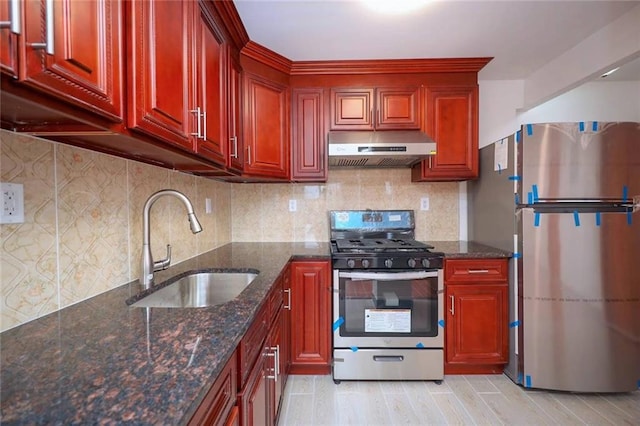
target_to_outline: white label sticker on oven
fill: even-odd
[[[390,214],[388,217],[388,218],[390,222],[400,221],[402,220],[402,216],[398,214]]]
[[[392,333],[411,333],[411,309],[365,309],[365,332]]]

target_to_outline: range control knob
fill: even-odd
[[[386,259],[384,263],[387,268],[391,268],[393,264],[393,260],[391,259]]]
[[[348,259],[347,262],[347,266],[350,268],[354,268],[355,266],[355,261],[352,259]]]
[[[370,263],[368,259],[363,259],[362,262],[362,266],[363,268],[367,268],[369,267]]]
[[[416,267],[416,263],[415,259],[411,258],[409,258],[407,263],[410,268],[414,268]]]
[[[424,268],[428,268],[432,265],[430,265],[430,260],[425,258],[426,259],[422,259],[421,263]]]

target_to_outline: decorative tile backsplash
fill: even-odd
[[[420,241],[439,240],[451,241],[459,239],[459,187],[458,183],[411,183],[411,169],[345,169],[341,170],[330,170],[328,182],[323,184],[236,184],[231,187],[233,204],[232,241],[293,241],[297,242],[312,241],[327,241],[329,237],[328,211],[332,210],[349,209],[415,209],[416,219],[416,236]],[[429,197],[429,211],[420,211],[420,200],[424,197]],[[289,212],[289,200],[296,200],[296,212]]]
[[[199,177],[12,132],[0,130],[0,178],[2,182],[22,183],[25,190],[25,223],[0,226],[0,332],[137,279],[140,272],[140,253],[142,241],[142,209],[148,197],[159,189],[172,188],[183,192],[192,202],[204,231],[194,236],[190,231],[183,205],[174,197],[161,197],[151,210],[151,235],[152,251],[156,259],[165,258],[167,244],[172,244],[172,260],[174,264],[233,241],[328,241],[328,211],[339,209],[412,209],[416,211],[417,238],[421,240],[459,240],[458,208],[458,183],[411,183],[410,169],[370,170],[330,170],[328,183],[320,184],[234,184]],[[429,197],[429,211],[420,211],[421,197]],[[212,214],[205,214],[205,201],[211,199]],[[296,200],[297,211],[289,212],[289,200]]]
[[[173,197],[161,197],[151,209],[151,237],[153,254],[156,259],[165,258],[166,244],[172,244],[172,262],[177,263],[231,241],[231,184],[211,180],[2,130],[0,134],[0,181],[24,184],[25,223],[0,226],[0,269],[1,277],[0,300],[0,330],[5,330],[137,279],[140,272],[140,253],[142,241],[142,209],[146,200],[153,192],[165,188],[174,188],[186,194],[193,204],[204,231],[196,235],[191,234],[183,205]],[[211,199],[212,214],[205,214],[205,198]]]

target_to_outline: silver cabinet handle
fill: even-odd
[[[279,363],[280,359],[280,349],[279,345],[275,345],[277,346],[270,348],[274,350],[275,356],[275,373],[276,377],[275,381],[277,384],[277,378],[280,374],[280,367]]]
[[[431,169],[432,169],[432,155],[429,155],[428,158],[428,168]]]
[[[20,13],[19,0],[9,0],[10,16],[10,21],[0,21],[0,29],[10,28],[11,32],[19,35],[21,32],[21,18]]]
[[[291,289],[285,289],[284,291],[287,295],[287,303],[284,307],[284,309],[291,310]]]
[[[202,114],[203,128],[203,134],[202,139],[206,140],[207,138],[207,114],[205,110]]]
[[[238,158],[238,151],[237,140],[237,136],[234,136],[229,139],[233,142],[233,153],[229,156],[232,158]]]
[[[196,138],[200,138],[202,137],[201,128],[201,110],[199,106],[194,109],[195,110],[190,110],[190,113],[196,114],[197,131],[195,132],[189,133],[192,135],[198,137]]]
[[[451,304],[450,311],[452,316],[456,315],[455,314],[455,299],[453,295],[450,295]]]
[[[268,352],[263,355],[267,357],[273,357],[274,359],[274,363],[277,359],[277,353],[275,350],[276,348],[271,347],[267,349],[271,352]],[[266,380],[267,379],[273,379],[277,384],[277,375],[276,366],[274,365],[273,371],[274,375],[265,375]]]
[[[249,144],[247,147],[247,155],[248,153],[247,160],[247,164],[251,164],[251,148]]]
[[[485,269],[473,269],[475,270],[469,269],[468,272],[470,274],[482,274],[489,273],[489,270]]]
[[[52,55],[54,54],[54,0],[46,0],[45,5],[45,15],[46,35],[46,39],[44,43],[30,43],[29,45],[34,49],[44,49],[47,54]]]

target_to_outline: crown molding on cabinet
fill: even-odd
[[[241,54],[247,57],[251,58],[286,74],[289,75],[291,74],[292,61],[277,53],[259,44],[252,41],[249,41],[241,51]]]

